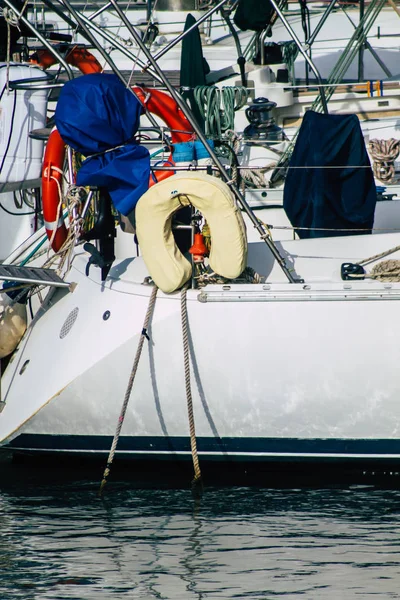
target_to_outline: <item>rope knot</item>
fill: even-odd
[[[10,8],[4,7],[3,8],[3,17],[7,24],[11,26],[16,27],[20,31],[19,23],[19,19],[15,12]]]
[[[386,183],[391,183],[395,176],[395,170],[394,163],[400,152],[400,141],[393,138],[388,139],[390,140],[380,140],[376,139],[370,140],[368,145],[369,151],[373,160],[373,168],[374,176],[379,180]]]

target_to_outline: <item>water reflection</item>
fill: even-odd
[[[99,480],[50,483],[31,480],[14,483],[3,478],[0,488],[0,597],[5,600],[21,598],[39,600],[72,598],[83,600],[119,598],[201,599],[214,598],[336,598],[397,598],[400,563],[399,491],[357,487],[344,489],[289,489],[207,488],[201,502],[194,502],[189,489],[134,489],[131,481],[111,484],[102,500],[97,495]]]

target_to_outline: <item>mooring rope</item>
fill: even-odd
[[[101,496],[109,475],[116,450],[129,401],[132,389],[143,347],[144,339],[149,339],[147,331],[150,320],[154,309],[158,288],[154,285],[150,298],[146,314],[135,357],[128,383],[116,430],[101,483],[99,490],[99,495]]]
[[[390,249],[362,260],[357,263],[359,265],[364,265],[370,262],[372,262],[380,258],[382,258],[399,250],[400,250],[400,245],[399,245]]]
[[[191,390],[190,375],[189,337],[188,327],[187,304],[187,285],[181,290],[181,314],[183,341],[184,364],[185,378],[185,384],[190,434],[191,451],[194,469],[194,478],[192,481],[192,490],[198,493],[202,488],[202,479],[198,456],[193,406]]]

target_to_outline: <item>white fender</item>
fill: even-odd
[[[4,358],[14,351],[26,330],[27,324],[27,312],[25,304],[17,303],[13,304],[11,298],[5,294],[0,294],[0,358]]]
[[[136,207],[136,232],[145,264],[155,284],[165,293],[171,293],[183,286],[190,279],[192,272],[191,263],[183,256],[176,245],[171,229],[172,215],[183,206],[193,205],[203,214],[210,228],[212,242],[209,260],[210,267],[215,273],[230,279],[238,277],[246,267],[247,255],[247,241],[245,224],[229,187],[219,179],[199,172],[185,172],[173,176],[153,186],[141,197]]]

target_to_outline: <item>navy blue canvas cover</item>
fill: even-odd
[[[272,15],[274,14],[275,10],[269,0],[238,0],[236,11],[233,19],[236,26],[243,31],[251,30],[256,31],[263,31],[271,21]]]
[[[336,231],[296,230],[300,238],[324,237],[367,233],[372,230],[376,200],[376,190],[373,175],[357,115],[328,115],[307,111],[304,117],[289,165],[284,188],[284,208],[291,223],[295,227],[334,229]],[[355,229],[360,231],[339,231],[343,229]]]
[[[55,120],[58,131],[65,142],[86,157],[77,175],[77,184],[84,186],[90,185],[107,188],[116,209],[126,216],[130,213],[143,193],[148,189],[150,170],[149,151],[132,139],[139,127],[140,116],[143,109],[141,103],[133,94],[115,75],[98,73],[81,76],[68,82],[62,88],[55,112]]]

